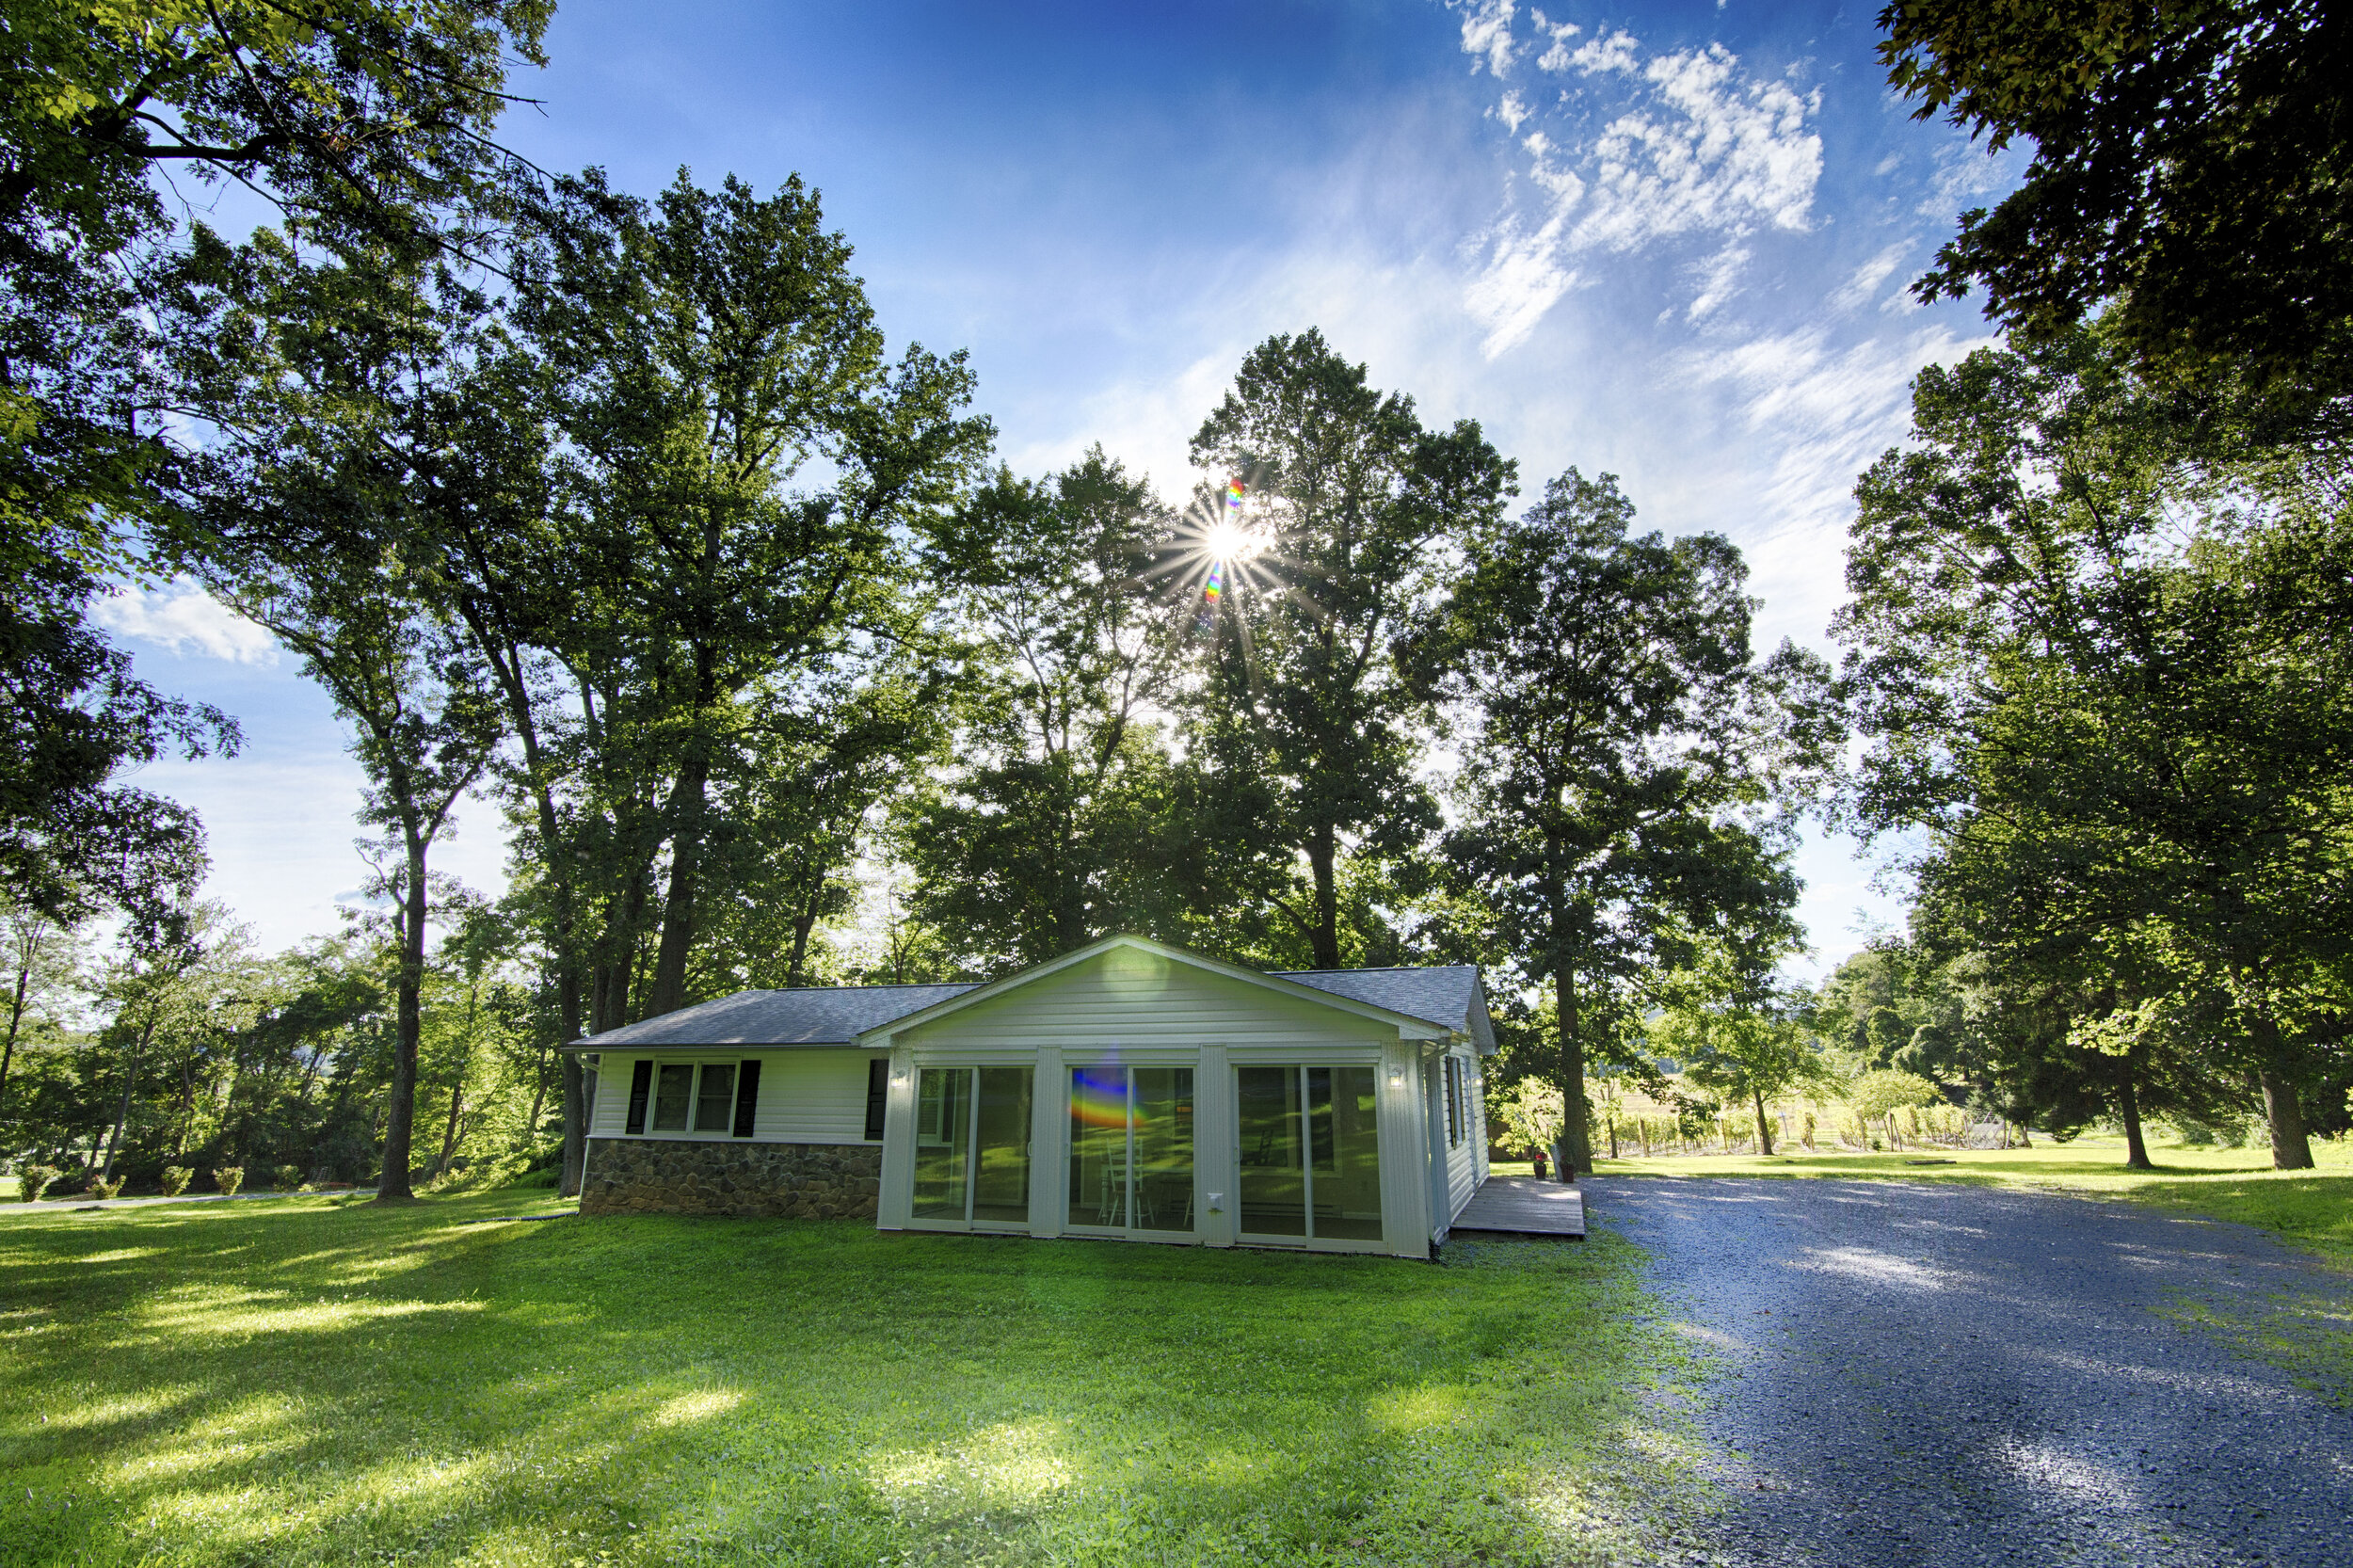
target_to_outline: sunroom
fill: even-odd
[[[880,1228],[1425,1256],[1486,1176],[1482,1062],[1495,1041],[1476,970],[1465,967],[1259,973],[1133,936],[1117,936],[987,985],[747,993],[576,1043],[597,1058],[600,1079],[583,1212],[870,1213]]]

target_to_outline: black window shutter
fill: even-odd
[[[650,1060],[642,1058],[633,1063],[625,1129],[628,1134],[638,1135],[645,1131],[650,1090],[653,1064]]]
[[[761,1064],[756,1060],[743,1062],[739,1071],[732,1133],[737,1139],[754,1136],[758,1091]]]
[[[865,1116],[864,1138],[871,1143],[884,1140],[888,1092],[888,1064],[882,1058],[870,1061]]]

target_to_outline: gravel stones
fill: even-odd
[[[1730,1455],[1714,1478],[1722,1493],[1697,1560],[1758,1568],[1976,1564],[2275,1565],[2312,1568],[2353,1562],[2353,1414],[2181,1319],[2185,1302],[2248,1316],[2281,1295],[2329,1296],[2353,1310],[2353,1284],[2249,1227],[2169,1217],[2127,1204],[1955,1184],[1606,1177],[1587,1185],[1590,1213],[1650,1251],[1649,1273],[1674,1327],[1719,1356],[1721,1371],[1701,1393],[1702,1430]]]

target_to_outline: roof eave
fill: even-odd
[[[1100,939],[1072,952],[977,987],[859,1033],[855,1040],[863,1046],[887,1047],[894,1035],[927,1024],[962,1008],[987,1000],[1121,946],[1137,949],[1313,1003],[1318,1003],[1397,1028],[1401,1039],[1444,1039],[1451,1032],[1446,1025],[1188,952],[1132,934],[1117,934]]]

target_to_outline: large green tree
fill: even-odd
[[[1745,563],[1722,536],[1634,535],[1634,507],[1609,475],[1591,480],[1570,470],[1516,522],[1481,529],[1469,539],[1469,571],[1411,639],[1406,657],[1418,685],[1476,715],[1464,734],[1463,822],[1447,836],[1449,857],[1497,911],[1502,945],[1529,978],[1553,989],[1558,1024],[1521,1067],[1564,1086],[1565,1176],[1592,1169],[1583,1084],[1595,1059],[1629,1055],[1654,977],[1681,966],[1694,940],[1768,926],[1796,892],[1773,834],[1782,786],[1817,764],[1836,732],[1818,660],[1786,646],[1763,663],[1752,658]]]
[[[928,608],[914,579],[914,544],[955,501],[989,444],[989,424],[968,411],[972,377],[962,358],[908,347],[893,361],[841,235],[826,230],[817,200],[795,177],[768,198],[732,178],[708,192],[682,174],[652,203],[617,194],[596,173],[561,182],[531,216],[514,260],[518,320],[545,372],[551,419],[565,442],[558,553],[541,558],[561,599],[553,613],[514,617],[555,678],[517,719],[570,760],[552,812],[531,801],[536,877],[556,891],[580,879],[564,964],[584,977],[592,1028],[683,1006],[706,901],[723,885],[730,810],[772,736],[766,714],[926,636]],[[507,577],[505,591],[544,592]]]
[[[2023,137],[2034,150],[2019,188],[1992,208],[1969,211],[1919,289],[1926,298],[1983,287],[1994,318],[2032,335],[2066,328],[2115,301],[2115,327],[2148,361],[2172,363],[2206,376],[2252,368],[2260,377],[2342,393],[2353,388],[2353,19],[2323,0],[2162,0],[2055,5],[2043,0],[1893,0],[1879,16],[1891,82],[1924,119],[1942,114],[1995,151]]]
[[[2345,1001],[2346,762],[2353,758],[2353,676],[2341,618],[2353,549],[2333,480],[2304,456],[2256,454],[2217,463],[2176,402],[2134,378],[2110,343],[2088,330],[1924,372],[1914,389],[1914,446],[1888,454],[1863,477],[1848,577],[1854,598],[1838,621],[1861,726],[1871,739],[1852,798],[1863,827],[1922,833],[1922,897],[1990,953],[2069,990],[2089,1013],[2133,1009],[2164,996],[2170,1019],[2197,1018],[2215,1056],[2262,1087],[2279,1165],[2310,1164],[2302,1091],[2323,1076]]]
[[[1175,815],[1172,769],[1153,716],[1173,696],[1188,607],[1171,606],[1149,575],[1170,522],[1148,490],[1097,449],[1050,480],[1024,481],[1005,471],[973,495],[937,536],[933,570],[954,588],[956,613],[974,653],[956,765],[915,808],[904,837],[918,884],[911,906],[918,917],[955,938],[965,966],[984,972],[1042,961],[1123,928],[1173,936],[1169,879],[1160,874]]]
[[[490,139],[511,58],[534,59],[550,8],[539,0],[456,0],[422,8],[366,2],[312,10],[265,0],[10,0],[0,31],[0,883],[45,907],[136,897],[138,860],[176,861],[182,881],[202,853],[194,814],[114,781],[120,771],[175,749],[191,756],[235,744],[235,731],[217,712],[159,696],[89,624],[90,604],[138,554],[145,531],[171,514],[182,434],[157,360],[186,261],[185,200],[233,184],[259,193],[314,236],[428,250],[451,235],[446,215],[489,187],[512,163]]]
[[[223,281],[206,321],[210,344],[184,354],[195,406],[217,429],[187,506],[175,553],[219,600],[279,636],[332,699],[368,779],[360,818],[384,835],[372,891],[390,902],[396,951],[395,1036],[380,1195],[392,1202],[409,1195],[410,1146],[435,842],[450,830],[458,800],[481,779],[506,731],[494,683],[429,574],[428,544],[484,505],[502,505],[503,429],[481,439],[482,411],[467,398],[471,340],[488,304],[449,276],[446,264],[408,260],[388,249],[313,261],[282,237],[265,232],[240,254],[216,256]]]
[[[1433,593],[1448,551],[1493,522],[1514,488],[1514,472],[1467,419],[1443,431],[1424,427],[1409,397],[1371,388],[1364,366],[1348,362],[1313,330],[1271,338],[1246,356],[1233,387],[1192,440],[1193,461],[1244,482],[1246,519],[1258,536],[1247,571],[1230,564],[1192,731],[1217,799],[1206,804],[1217,837],[1259,848],[1257,892],[1278,909],[1311,968],[1342,965],[1342,869],[1352,852],[1379,861],[1409,851],[1438,824],[1433,803],[1417,775],[1428,701],[1396,671],[1390,647]]]

